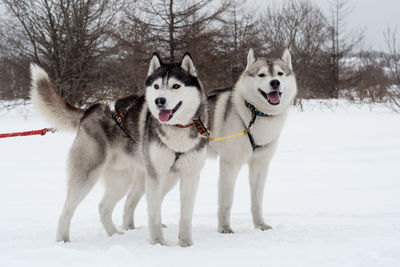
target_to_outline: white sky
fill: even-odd
[[[397,27],[398,34],[400,35],[400,0],[347,0],[354,8],[353,12],[346,18],[348,29],[365,29],[365,34],[364,49],[386,50],[385,44],[383,36],[383,32],[389,26],[393,28]],[[331,0],[309,0],[319,6],[323,10],[326,15],[330,15]],[[270,3],[278,3],[283,1],[273,0],[249,0],[249,4],[266,5]]]

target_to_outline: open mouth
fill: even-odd
[[[173,116],[174,113],[179,109],[182,104],[182,101],[181,101],[172,109],[163,109],[159,111],[158,117],[161,122],[166,122],[170,120]]]
[[[268,102],[268,103],[272,105],[276,105],[280,104],[280,100],[282,93],[277,91],[274,91],[269,93],[265,93],[263,90],[259,89],[258,90],[261,94]]]

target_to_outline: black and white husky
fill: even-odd
[[[235,138],[209,143],[211,151],[216,152],[220,157],[218,227],[218,231],[222,233],[232,233],[230,222],[230,215],[236,178],[241,167],[246,163],[249,167],[249,178],[251,194],[251,210],[255,227],[262,230],[266,230],[272,228],[264,222],[262,206],[264,187],[269,166],[272,157],[276,149],[281,131],[287,116],[289,108],[297,92],[296,81],[291,62],[291,55],[287,49],[281,59],[274,59],[260,58],[256,60],[252,49],[249,50],[246,68],[233,88],[213,91],[208,98],[210,117],[210,127],[213,137],[228,136],[242,132],[246,129],[247,134]]]
[[[192,245],[191,225],[194,203],[198,185],[200,171],[206,159],[207,139],[202,137],[195,127],[183,127],[199,117],[207,124],[206,98],[190,54],[185,54],[180,64],[164,64],[155,53],[150,62],[146,85],[146,92],[144,96],[133,96],[116,102],[116,110],[120,111],[118,106],[128,107],[121,122],[121,116],[114,116],[107,105],[99,104],[91,106],[85,110],[74,107],[55,93],[51,82],[46,72],[35,65],[31,65],[32,83],[31,97],[35,107],[58,129],[66,129],[78,131],[70,151],[68,163],[68,188],[66,202],[60,218],[56,237],[57,241],[70,241],[70,224],[75,209],[103,174],[106,188],[104,196],[99,206],[100,218],[108,235],[119,233],[112,221],[112,213],[116,203],[130,190],[125,206],[124,229],[134,228],[132,215],[137,203],[146,191],[150,240],[152,244],[165,244],[161,221],[161,202],[166,193],[180,180],[181,213],[179,235],[179,245],[184,246]]]

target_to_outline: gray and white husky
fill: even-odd
[[[191,225],[194,203],[198,185],[200,172],[207,155],[207,139],[202,137],[194,127],[176,127],[189,124],[196,118],[200,117],[207,124],[206,97],[197,75],[197,71],[189,54],[185,54],[180,64],[164,64],[156,53],[150,61],[145,96],[133,96],[116,102],[116,106],[129,106],[121,123],[119,125],[108,106],[103,104],[95,104],[85,110],[74,107],[55,93],[51,82],[46,72],[35,65],[31,65],[32,81],[31,97],[35,107],[58,129],[66,129],[78,131],[70,151],[68,163],[68,188],[66,202],[59,220],[56,241],[70,241],[70,225],[73,214],[79,204],[102,175],[104,175],[106,190],[99,206],[100,218],[108,235],[119,233],[112,221],[112,213],[116,203],[130,190],[125,207],[124,228],[134,228],[132,215],[137,203],[146,191],[150,240],[152,244],[165,244],[161,221],[161,203],[165,194],[180,180],[181,213],[179,235],[179,245],[184,246],[192,245]]]
[[[255,227],[264,230],[272,228],[265,223],[263,216],[263,195],[266,178],[271,159],[276,149],[281,131],[287,116],[289,108],[297,92],[296,79],[292,68],[290,51],[285,50],[281,59],[271,59],[263,58],[255,59],[253,50],[251,48],[248,54],[246,68],[233,88],[213,91],[208,98],[210,117],[210,127],[213,137],[228,136],[239,133],[247,129],[247,135],[221,141],[209,142],[210,150],[217,153],[220,157],[219,191],[218,226],[218,232],[223,233],[233,233],[230,223],[230,215],[236,178],[241,167],[246,163],[249,167],[249,178],[251,194],[251,210]]]

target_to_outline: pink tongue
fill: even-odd
[[[167,122],[169,120],[171,115],[172,115],[172,110],[160,110],[160,111],[158,115],[160,121],[163,122]]]
[[[268,93],[267,96],[269,101],[273,104],[278,104],[280,103],[280,99],[279,92],[270,92],[272,93]]]

